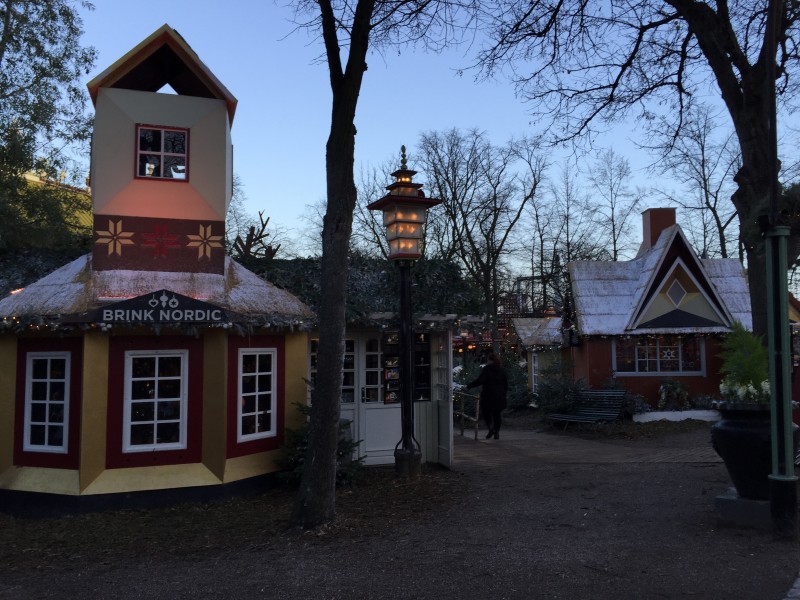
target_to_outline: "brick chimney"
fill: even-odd
[[[643,239],[642,244],[639,250],[639,255],[651,248],[657,241],[662,232],[667,228],[676,224],[676,212],[675,208],[652,208],[646,210],[642,213],[643,223]]]

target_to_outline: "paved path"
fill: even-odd
[[[473,430],[465,431],[463,437],[457,430],[454,435],[454,470],[465,472],[485,472],[501,467],[511,467],[515,464],[535,462],[548,464],[605,465],[630,463],[645,464],[668,463],[705,464],[723,462],[711,446],[709,433],[701,430],[680,437],[681,446],[674,447],[675,437],[666,442],[659,440],[638,440],[634,442],[622,440],[592,440],[537,431],[511,430],[502,430],[500,440],[485,439],[486,430],[479,430],[477,440]],[[800,576],[786,593],[785,600],[800,600]]]
[[[711,446],[708,433],[701,431],[687,435],[683,447],[671,447],[662,445],[656,440],[646,440],[634,442],[610,440],[598,441],[563,435],[555,435],[537,431],[507,430],[501,431],[501,440],[485,439],[486,430],[480,430],[477,442],[472,431],[466,432],[463,438],[457,431],[454,436],[455,456],[454,469],[466,470],[511,464],[516,461],[534,459],[540,462],[555,464],[606,464],[629,463],[718,463],[722,461]]]

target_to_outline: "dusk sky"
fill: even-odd
[[[273,225],[287,230],[301,230],[307,226],[302,217],[309,207],[325,199],[325,145],[330,122],[330,92],[326,63],[315,61],[322,52],[322,43],[304,31],[293,31],[291,8],[265,0],[178,0],[149,6],[130,0],[95,0],[95,11],[83,11],[85,34],[82,42],[98,49],[97,64],[87,82],[165,23],[176,29],[239,102],[232,131],[234,146],[234,170],[242,180],[250,213],[263,209]],[[476,50],[464,47],[439,56],[421,52],[389,50],[385,57],[373,52],[368,62],[357,113],[356,174],[363,166],[378,165],[399,154],[400,145],[407,145],[412,168],[415,146],[421,131],[480,128],[497,144],[534,133],[525,104],[514,97],[512,85],[504,81],[476,82],[470,71],[460,77],[455,70],[468,66]],[[631,128],[622,125],[605,142],[630,161],[638,182],[648,183],[644,169],[649,158],[630,143]]]
[[[250,211],[264,210],[273,225],[288,228],[304,228],[301,217],[308,206],[325,198],[324,157],[330,118],[330,93],[326,63],[315,63],[323,45],[303,31],[293,32],[292,10],[265,0],[175,0],[146,9],[142,3],[130,0],[96,0],[94,12],[83,12],[85,31],[83,42],[99,50],[94,77],[165,23],[176,29],[239,101],[232,132],[235,149],[234,169],[243,181]],[[455,69],[469,65],[472,51],[466,48],[439,55],[408,51],[371,55],[360,98],[357,117],[356,172],[362,165],[379,164],[398,154],[401,144],[407,145],[412,165],[415,144],[422,131],[477,127],[487,132],[496,143],[532,133],[525,105],[514,97],[512,86],[504,82],[476,82],[470,73],[459,76]]]

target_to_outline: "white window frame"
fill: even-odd
[[[537,353],[530,353],[531,384],[531,391],[538,394],[539,376],[539,362]]]
[[[237,405],[237,442],[241,443],[256,440],[277,437],[278,384],[277,377],[277,365],[278,353],[276,348],[240,348],[238,352],[237,383],[238,388]],[[248,434],[243,434],[242,429],[243,419],[247,416],[256,416],[261,412],[256,404],[256,412],[244,414],[244,402],[243,379],[245,375],[256,375],[256,384],[255,391],[247,394],[256,396],[260,394],[269,393],[271,397],[271,407],[269,423],[269,429]],[[255,355],[257,364],[259,355],[269,355],[271,359],[271,371],[269,372],[271,385],[269,390],[263,390],[258,388],[258,376],[268,374],[258,371],[258,366],[255,373],[244,374],[243,370],[244,356]]]
[[[182,181],[188,179],[189,158],[189,129],[185,128],[142,124],[136,124],[136,162],[135,169],[137,178],[174,181]],[[164,149],[164,132],[179,132],[184,134],[185,138],[185,153],[166,152]],[[161,131],[161,146],[159,150],[142,150],[140,132],[142,129],[157,131]],[[158,156],[161,163],[161,175],[153,175],[143,174],[139,172],[140,162],[142,155]],[[164,167],[165,157],[174,157],[183,158],[183,167],[184,171],[180,173],[171,172],[169,176],[164,173]]]
[[[69,446],[69,417],[71,373],[71,352],[67,351],[59,352],[28,352],[26,359],[25,394],[23,451],[28,451],[61,454],[67,454]],[[44,379],[37,379],[36,382],[46,382],[48,387],[47,398],[44,402],[46,409],[45,422],[35,424],[50,427],[49,419],[50,395],[50,383],[56,381],[64,383],[63,415],[63,421],[57,424],[63,428],[61,446],[32,444],[30,440],[30,434],[32,423],[32,411],[33,405],[32,392],[34,380],[33,375],[33,363],[34,359],[65,359],[65,371],[63,380],[50,380],[48,367],[48,376]]]
[[[698,345],[698,352],[700,364],[700,369],[692,371],[663,371],[659,370],[655,371],[619,371],[617,368],[617,338],[612,338],[612,371],[619,377],[658,377],[683,376],[706,376],[705,339],[701,336],[688,335],[678,336],[670,333],[676,337],[694,337]],[[635,356],[635,363],[638,369],[639,358]],[[678,355],[679,365],[683,362],[682,356]],[[681,347],[679,343],[678,347]]]
[[[340,403],[345,406],[350,407],[354,406],[357,401],[356,391],[358,387],[357,383],[358,377],[356,342],[355,338],[346,338],[344,341],[344,361],[342,373],[342,387]],[[315,338],[309,340],[309,370],[311,385],[308,392],[308,402],[311,403],[312,391],[316,384],[318,347],[319,339]]]
[[[131,453],[186,449],[187,445],[188,384],[188,369],[189,351],[185,349],[177,350],[138,350],[125,352],[124,381],[123,453]],[[134,380],[132,376],[132,366],[134,358],[147,357],[168,357],[177,356],[181,357],[181,372],[180,377],[181,385],[180,402],[179,441],[168,443],[139,444],[131,445],[132,410],[133,406],[132,393],[132,384]],[[157,406],[158,398],[154,396],[154,427],[158,425]],[[158,379],[157,371],[153,378]]]

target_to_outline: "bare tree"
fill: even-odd
[[[398,159],[389,159],[380,165],[362,169],[359,176],[358,185],[358,200],[354,215],[354,222],[351,246],[367,256],[379,253],[387,259],[389,251],[381,214],[367,209],[368,205],[384,196],[387,192],[386,187],[393,179],[391,175],[399,166]]]
[[[273,258],[285,243],[287,235],[283,229],[273,226],[266,232],[270,221],[270,217],[264,218],[264,211],[259,211],[257,216],[247,212],[245,204],[247,199],[244,189],[244,185],[238,174],[234,174],[232,198],[227,210],[225,225],[226,249],[229,254],[237,258]]]
[[[474,129],[464,132],[455,128],[444,132],[429,132],[422,135],[420,141],[420,162],[428,180],[428,185],[432,195],[443,201],[442,209],[431,214],[430,229],[435,232],[430,243],[432,255],[448,260],[458,257],[460,253],[459,244],[464,223],[460,216],[459,206],[473,206],[477,204],[481,186],[480,168],[480,154],[489,144],[484,133]]]
[[[642,204],[643,192],[631,189],[631,169],[628,160],[610,149],[601,152],[589,171],[589,178],[594,189],[596,201],[592,203],[595,222],[605,236],[606,241],[609,245],[612,260],[618,261],[621,255],[631,250],[634,244],[630,237],[633,216],[637,215]]]
[[[531,299],[531,310],[538,313],[553,306],[563,308],[568,291],[567,264],[574,260],[609,260],[610,254],[604,247],[602,239],[592,218],[593,212],[589,198],[579,184],[580,174],[573,165],[563,164],[557,177],[549,181],[546,192],[531,203],[528,218],[530,222],[531,240],[531,277],[518,279],[518,289],[527,288],[527,294]]]
[[[766,334],[766,290],[765,247],[757,217],[769,214],[770,166],[773,58],[777,64],[779,109],[796,96],[798,69],[800,63],[798,22],[800,3],[780,1],[771,13],[769,0],[642,0],[638,2],[611,0],[601,5],[585,0],[501,0],[492,8],[489,25],[493,42],[478,57],[485,73],[493,74],[508,66],[522,96],[531,101],[534,112],[550,120],[555,137],[563,140],[592,135],[613,120],[639,116],[644,122],[657,123],[656,114],[671,115],[666,135],[676,139],[685,125],[692,98],[707,91],[708,83],[716,83],[735,131],[742,161],[734,179],[738,187],[731,198],[739,216],[740,237],[745,245],[755,332]],[[800,252],[800,244],[789,244]],[[773,47],[778,57],[770,56]]]
[[[684,186],[684,192],[677,194],[662,192],[665,197],[685,211],[688,218],[686,229],[699,253],[706,256],[728,258],[730,246],[738,247],[740,260],[744,259],[744,248],[738,241],[738,231],[729,237],[736,218],[736,211],[730,199],[735,187],[733,176],[739,167],[740,159],[737,146],[732,132],[718,136],[719,128],[709,110],[704,107],[697,107],[691,113],[681,135],[674,141],[674,145],[661,164],[662,172],[674,174]]]
[[[319,342],[316,386],[312,393],[312,405],[309,426],[309,444],[300,485],[291,519],[294,525],[311,529],[335,518],[335,477],[344,348],[347,259],[357,194],[354,175],[355,121],[359,94],[367,66],[366,59],[371,44],[376,47],[419,43],[434,49],[444,48],[462,34],[461,9],[474,9],[471,0],[304,0],[297,0],[294,4],[301,25],[319,34],[322,38],[332,94],[331,126],[326,148],[326,188],[327,202],[322,235],[321,289],[323,298],[319,313]]]
[[[537,145],[529,140],[510,142],[503,146],[493,146],[482,131],[472,130],[465,132],[455,129],[443,133],[435,132],[423,134],[420,146],[421,160],[432,190],[442,201],[443,217],[439,225],[442,235],[436,236],[442,256],[454,255],[482,292],[486,314],[492,324],[496,325],[498,314],[504,279],[508,277],[505,261],[517,244],[515,227],[524,213],[526,205],[534,200],[547,164],[537,153]]]

